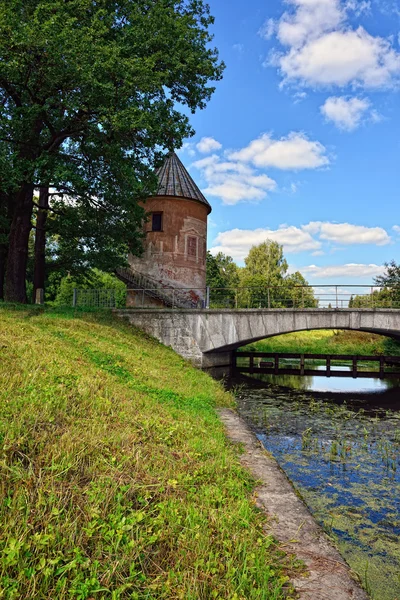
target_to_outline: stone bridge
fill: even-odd
[[[246,344],[266,338],[296,331],[326,329],[344,329],[376,333],[390,337],[400,338],[400,309],[283,309],[195,310],[123,309],[114,311],[119,316],[128,319],[130,323],[154,337],[167,346],[171,347],[178,353],[199,368],[218,370],[220,374],[229,373],[232,351]]]

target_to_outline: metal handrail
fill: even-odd
[[[139,290],[146,293],[149,296],[160,300],[173,307],[186,308],[194,308],[198,306],[200,299],[200,295],[197,300],[189,297],[190,293],[194,290],[191,288],[186,289],[178,286],[167,285],[151,277],[143,274],[130,267],[123,269],[117,269],[116,274],[127,281],[132,282],[138,286],[135,290]]]
[[[154,284],[155,280],[133,270],[124,270],[119,271],[120,278],[125,280],[129,291],[142,292],[142,306],[146,306],[145,297],[158,299],[166,306],[174,308],[259,309],[340,309],[354,308],[361,310],[365,309],[386,308],[400,309],[400,286],[381,286],[354,284],[289,286],[285,285],[257,287],[215,288],[189,288],[179,287],[168,284]],[[104,299],[103,305],[109,301]],[[91,291],[87,289],[89,296]]]

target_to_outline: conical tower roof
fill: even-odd
[[[207,206],[209,214],[212,211],[211,206],[198,187],[176,154],[172,151],[167,157],[163,165],[158,169],[157,174],[159,184],[156,196],[166,196],[179,197],[198,201]]]

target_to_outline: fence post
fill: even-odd
[[[38,288],[37,290],[36,288],[35,303],[36,304],[43,305],[44,303],[44,289],[42,288]]]
[[[269,285],[267,289],[268,301],[268,309],[272,308],[271,307],[270,298],[270,290]]]
[[[375,307],[374,306],[373,301],[374,300],[373,297],[373,287],[371,287],[371,308]]]
[[[210,308],[210,286],[207,286],[206,289],[206,304],[205,308],[208,309]]]
[[[302,286],[302,309],[304,309],[304,286]]]
[[[337,310],[339,308],[338,301],[338,286],[335,286],[336,298],[336,306]]]
[[[77,290],[75,287],[73,290],[73,301],[72,306],[75,307],[77,306]]]

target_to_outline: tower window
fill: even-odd
[[[162,231],[162,220],[163,222],[162,216],[163,216],[162,212],[154,212],[156,213],[152,213],[152,231]]]
[[[187,242],[187,252],[188,256],[195,257],[196,259],[197,255],[197,241],[196,237],[188,237]]]

